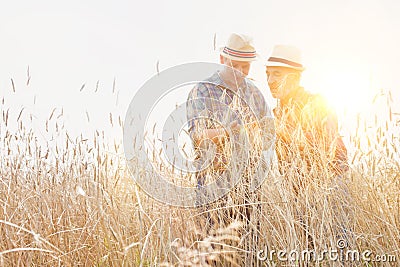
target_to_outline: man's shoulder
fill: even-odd
[[[189,95],[197,95],[206,96],[210,95],[210,90],[211,90],[215,87],[222,84],[221,83],[219,77],[217,73],[214,73],[213,75],[207,78],[202,81],[198,82],[191,90]]]
[[[255,80],[251,78],[246,78],[246,82],[249,88],[253,90],[259,91],[259,90],[255,83]]]
[[[331,108],[329,102],[326,97],[318,93],[313,93],[307,92],[308,94],[308,102],[316,107],[322,108],[326,109]]]
[[[320,94],[311,92],[306,90],[302,87],[300,87],[297,91],[294,98],[296,103],[302,104],[302,106],[313,105],[318,104],[327,103],[326,99]]]
[[[249,90],[250,94],[245,94],[251,99],[247,99],[251,101],[249,103],[253,108],[254,110],[258,112],[258,113],[261,117],[268,116],[272,116],[272,112],[264,96],[264,95],[251,78],[246,78],[247,86],[247,90]]]
[[[260,99],[264,101],[264,96],[259,88],[255,84],[253,79],[246,78],[247,88],[251,93],[251,95],[259,97]]]
[[[335,110],[334,109],[331,105],[326,97],[318,93],[313,93],[306,91],[305,90],[304,97],[305,104],[304,108],[313,111],[320,116],[336,116]]]
[[[216,86],[220,86],[224,84],[223,83],[218,73],[219,72],[216,72],[209,77],[198,83],[199,86],[208,88],[212,88]]]

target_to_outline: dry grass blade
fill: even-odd
[[[8,253],[18,252],[25,251],[35,251],[49,253],[55,253],[54,251],[48,250],[37,248],[16,248],[12,249],[3,251],[0,251],[0,257]]]
[[[143,265],[144,257],[145,248],[146,249],[150,234],[151,234],[153,228],[158,221],[160,221],[160,219],[158,219],[154,221],[151,226],[145,238],[145,242],[144,242],[140,256],[141,261],[140,263],[140,267],[144,266]]]
[[[48,121],[51,121],[52,118],[56,109],[57,108],[54,108],[51,113],[49,119],[48,117]]]
[[[12,89],[15,94],[16,91],[14,81],[11,77],[11,79]]]
[[[28,64],[27,71],[27,80],[26,84],[28,87],[31,79],[30,72],[30,68]]]
[[[87,121],[90,122],[90,119],[88,111],[86,109],[85,114],[86,112]]]
[[[95,94],[98,90],[99,86],[99,79],[96,83],[95,92]]]
[[[25,108],[22,108],[18,116],[17,121],[19,121],[23,112]]]
[[[216,41],[217,35],[218,34],[214,33],[213,42],[213,49],[215,52],[216,48]]]

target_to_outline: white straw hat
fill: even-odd
[[[302,58],[301,51],[296,47],[288,45],[275,45],[270,56],[267,61],[266,66],[277,66],[286,67],[299,70],[303,70],[305,69],[302,62]]]
[[[256,60],[258,56],[252,43],[252,38],[246,35],[242,34],[232,33],[229,38],[227,43],[225,47],[220,48],[220,55],[221,55],[232,60],[239,61],[245,61],[247,62]]]

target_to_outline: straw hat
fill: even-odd
[[[277,66],[286,67],[298,70],[303,70],[305,69],[302,62],[302,58],[301,51],[296,47],[288,45],[275,45],[270,56],[267,61],[266,66]]]
[[[220,55],[221,55],[232,60],[239,61],[245,61],[247,62],[256,60],[258,56],[252,43],[252,38],[246,35],[234,33],[230,35],[227,43],[225,47],[220,48]]]

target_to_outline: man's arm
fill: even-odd
[[[206,140],[212,140],[214,143],[219,144],[222,138],[224,138],[228,136],[227,132],[221,127],[222,128],[203,129],[205,130],[199,131],[198,131],[192,135],[193,140],[197,146],[201,146],[204,142]]]
[[[348,160],[347,149],[344,143],[342,138],[339,133],[338,128],[338,122],[336,114],[331,114],[328,118],[326,126],[327,131],[329,134],[332,141],[332,144],[334,144],[334,160],[333,165],[337,173],[341,173],[346,172],[349,168],[348,164]]]
[[[220,127],[212,127],[215,126],[211,123],[210,116],[209,104],[206,102],[211,99],[206,85],[200,83],[193,88],[188,97],[187,106],[187,118],[189,126],[189,134],[195,145],[196,146],[201,146],[204,142],[204,140],[211,140],[218,145],[222,138],[227,137],[227,132],[224,128]]]
[[[336,113],[333,108],[329,107],[328,102],[324,99],[318,99],[317,97],[318,102],[317,103],[317,116],[324,116],[321,118],[319,118],[323,132],[323,136],[325,140],[326,146],[326,151],[332,154],[333,158],[332,164],[336,172],[340,173],[344,172],[348,170],[348,161],[347,150],[342,138],[340,135],[338,127],[338,118]]]

